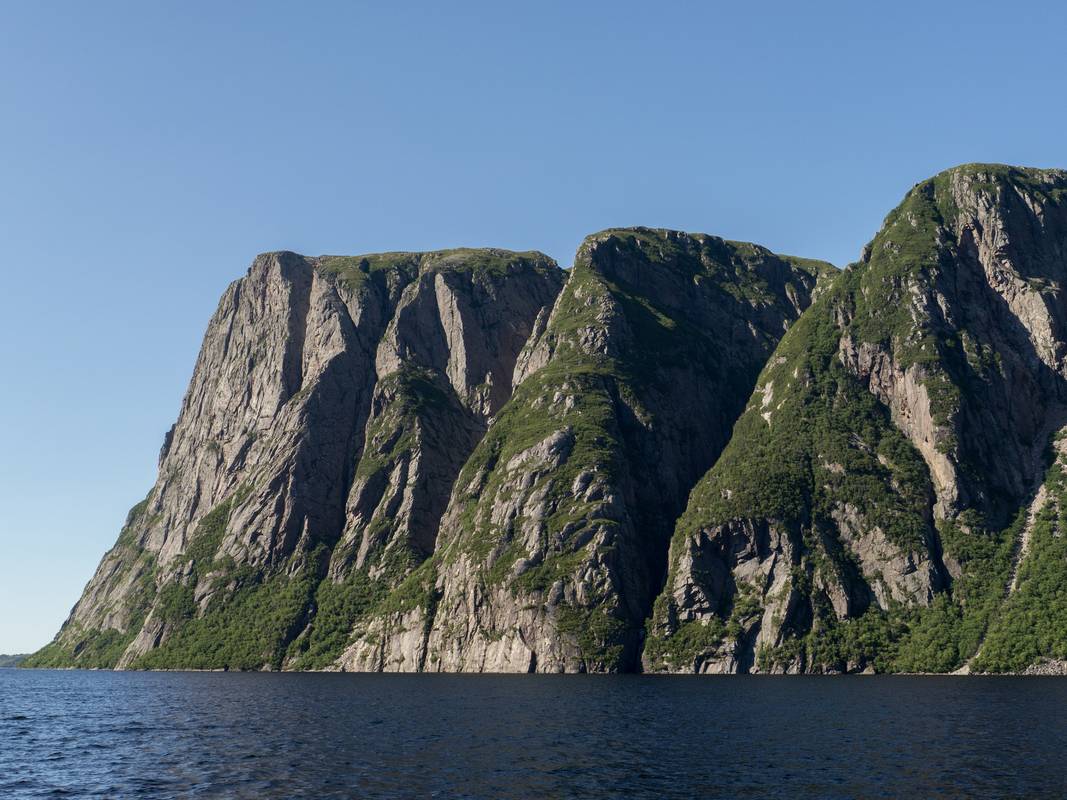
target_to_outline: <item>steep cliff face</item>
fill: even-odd
[[[969,164],[919,184],[891,214],[858,263],[845,270],[699,234],[639,228],[607,230],[586,239],[569,274],[539,253],[469,250],[309,258],[290,253],[265,254],[227,290],[210,324],[179,418],[163,442],[157,483],[135,508],[54,642],[25,662],[34,666],[578,672],[582,671],[765,672],[1067,670],[1067,552],[1061,542],[1067,518],[1067,173]]]
[[[456,473],[485,428],[487,418],[510,396],[513,365],[540,311],[555,301],[564,273],[545,255],[494,250],[464,250],[433,253],[307,258],[286,252],[257,257],[246,277],[229,286],[211,322],[178,420],[165,439],[156,486],[131,513],[115,547],[107,554],[54,643],[35,656],[34,663],[91,666],[254,667],[328,663],[344,643],[346,629],[361,606],[391,586],[433,549],[438,519]]]
[[[695,489],[672,542],[669,581],[657,604],[644,661],[647,669],[679,671],[833,671],[865,669],[952,670],[972,659],[1003,600],[1008,572],[1026,525],[1026,508],[1042,480],[1050,436],[1064,424],[1067,335],[1067,173],[970,164],[919,184],[888,218],[859,263],[850,267],[787,334],[768,364],[722,458]]]
[[[670,231],[635,229],[605,231],[586,240],[551,315],[542,316],[515,369],[516,390],[461,471],[440,528],[435,554],[356,627],[356,640],[341,659],[342,668],[362,670],[533,671],[612,671],[636,667],[644,622],[663,577],[667,541],[690,488],[722,450],[759,370],[785,329],[809,303],[818,278],[837,272],[829,265],[776,256],[760,247]]]
[[[354,622],[434,551],[441,517],[460,469],[512,391],[512,376],[517,358],[539,315],[548,311],[560,290],[564,275],[551,260],[539,255],[514,264],[509,254],[460,251],[425,258],[420,276],[406,289],[375,356],[377,381],[361,457],[348,496],[344,530],[329,559],[328,579],[321,584],[314,602],[315,615],[290,649],[289,667],[327,667],[337,658],[348,641]]]

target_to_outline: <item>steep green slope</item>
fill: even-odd
[[[1015,541],[1021,534],[1025,505],[1041,480],[1047,439],[1063,422],[1064,280],[1067,275],[1067,176],[1063,173],[971,164],[942,174],[913,188],[866,250],[863,262],[851,266],[787,333],[769,362],[722,458],[694,490],[672,540],[668,586],[657,601],[645,656],[646,669],[673,671],[732,671],[953,670],[974,654],[1002,599]]]
[[[1067,526],[1067,431],[1061,430],[1055,437],[1053,460],[1040,491],[1031,503],[1025,520],[1020,520],[1022,532],[1009,575],[1007,599],[993,616],[992,623],[979,651],[970,664],[972,672],[1033,671],[1063,673],[1067,670],[1067,546],[1063,534]]]

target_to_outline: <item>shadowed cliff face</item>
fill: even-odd
[[[836,272],[829,265],[781,258],[761,248],[700,235],[639,229],[605,232],[587,239],[552,313],[541,320],[517,363],[515,392],[463,468],[442,521],[436,555],[356,628],[356,640],[340,661],[346,670],[611,671],[635,668],[641,644],[641,628],[663,579],[668,536],[691,487],[722,449],[759,370],[783,332],[809,302],[818,277]]]
[[[1050,436],[1064,424],[1067,251],[1067,173],[979,165],[957,168],[915,187],[865,252],[786,336],[763,372],[724,456],[696,487],[674,537],[668,586],[657,604],[645,667],[678,671],[814,671],[874,668],[924,670],[956,669],[974,655],[1003,595],[1005,575],[1027,503],[1042,481]]]
[[[459,468],[486,428],[487,421],[510,394],[514,363],[539,313],[555,300],[564,275],[547,256],[492,250],[309,259],[286,252],[259,256],[245,277],[229,287],[211,321],[178,421],[165,439],[157,485],[132,512],[115,548],[108,553],[57,639],[37,660],[93,666],[321,666],[360,606],[394,583],[433,550],[440,514]]]

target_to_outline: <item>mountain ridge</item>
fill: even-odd
[[[1067,422],[1067,172],[969,163],[914,185],[855,263],[844,269],[709,235],[642,227],[604,230],[586,238],[567,272],[545,256],[491,248],[308,258],[284,251],[258,256],[244,278],[230,285],[212,319],[179,421],[164,440],[158,485],[136,508],[56,640],[28,661],[33,666],[596,672],[1054,671],[1067,657],[1067,616],[1056,593],[1062,487],[1056,434]]]

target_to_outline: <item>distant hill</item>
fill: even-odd
[[[17,666],[28,657],[28,654],[20,654],[8,655],[0,654],[0,668],[12,668]]]

